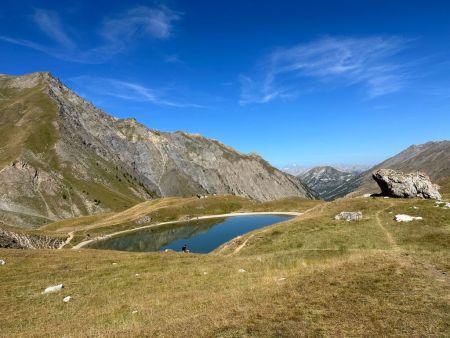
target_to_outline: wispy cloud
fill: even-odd
[[[317,82],[328,85],[342,85],[346,86],[358,84],[364,86],[368,97],[371,98],[396,92],[403,88],[408,75],[406,69],[395,61],[395,57],[408,45],[406,40],[396,37],[385,38],[381,37],[371,37],[369,38],[324,38],[310,43],[302,44],[288,48],[279,48],[267,56],[260,64],[258,71],[262,76],[257,77],[241,76],[241,104],[256,103],[265,103],[273,100],[291,97],[310,90],[311,86],[317,86]]]
[[[130,101],[139,102],[149,102],[157,105],[174,107],[179,108],[205,108],[207,107],[195,103],[183,102],[167,97],[163,91],[150,88],[137,83],[110,78],[86,76],[80,76],[69,80],[86,95],[101,96],[107,96]]]
[[[52,46],[42,44],[26,39],[20,39],[8,36],[0,36],[0,40],[34,49],[48,54],[54,57],[68,61],[84,63],[91,63],[95,64],[104,62],[116,55],[125,51],[138,39],[147,38],[162,40],[169,38],[172,34],[174,22],[180,18],[179,14],[165,7],[159,7],[153,8],[141,6],[129,10],[114,17],[105,18],[100,25],[97,31],[103,42],[89,49],[82,49],[69,34],[67,29],[62,25],[62,21],[60,17],[56,12],[37,8],[32,16],[33,23],[44,33],[53,40],[54,45]]]

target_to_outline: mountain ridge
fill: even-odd
[[[336,196],[335,189],[340,186],[347,183],[350,180],[356,176],[356,174],[351,172],[346,172],[338,169],[331,166],[319,166],[310,169],[303,173],[297,176],[308,186],[316,192],[319,196],[321,198],[325,200],[333,200]]]
[[[446,140],[439,141],[430,141],[422,144],[412,145],[395,155],[374,166],[368,170],[355,177],[345,185],[343,184],[336,188],[337,197],[343,197],[345,196],[352,197],[368,193],[379,193],[378,186],[372,178],[372,172],[381,169],[392,169],[401,171],[406,173],[416,171],[421,171],[428,175],[433,182],[437,182],[445,178],[450,177],[450,141]]]
[[[0,182],[6,182],[0,189],[0,219],[7,224],[27,226],[38,226],[48,221],[126,208],[143,200],[156,197],[175,196],[189,196],[197,194],[230,194],[265,201],[291,196],[314,198],[314,194],[295,177],[281,172],[256,154],[243,154],[223,144],[219,141],[180,131],[172,133],[150,129],[132,118],[116,119],[77,95],[47,71],[19,76],[0,76],[0,83],[0,130],[5,136],[0,142]]]

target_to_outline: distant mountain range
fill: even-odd
[[[0,76],[0,221],[15,226],[34,227],[59,219],[125,209],[145,199],[168,196],[190,196],[198,194],[231,194],[264,201],[290,196],[314,198],[314,194],[297,178],[273,167],[256,154],[243,154],[215,140],[183,132],[168,133],[149,129],[133,119],[117,119],[105,113],[77,95],[49,73],[34,73],[23,76]]]
[[[336,193],[336,189],[341,186],[346,184],[358,175],[354,172],[348,172],[342,171],[330,166],[319,166],[306,171],[299,175],[298,176],[307,186],[316,191],[320,198],[326,200],[332,200],[339,196]]]
[[[298,176],[310,170],[311,169],[325,167],[331,167],[344,172],[356,173],[357,174],[365,171],[371,168],[371,165],[363,164],[327,164],[316,166],[306,166],[299,164],[290,164],[292,165],[287,165],[280,167],[280,169],[292,175]]]
[[[421,171],[429,175],[433,182],[438,182],[442,179],[450,177],[450,141],[442,141],[438,142],[430,142],[419,145],[413,145],[396,155],[359,174],[339,171],[333,168],[327,167],[316,167],[298,176],[316,192],[321,198],[330,200],[348,195],[355,196],[367,193],[374,193],[379,192],[379,188],[372,178],[372,172],[378,169],[383,168],[399,170],[404,172]]]

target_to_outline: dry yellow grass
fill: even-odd
[[[90,250],[29,251],[0,250],[0,256],[8,262],[1,267],[0,290],[1,337],[38,337],[156,336],[287,337],[310,336],[448,336],[450,329],[450,210],[435,208],[433,201],[360,198],[342,200],[320,205],[301,217],[246,235],[252,236],[237,254],[230,254],[238,243],[231,243],[228,248],[208,255],[169,253],[136,253]],[[332,216],[343,210],[362,210],[364,217],[363,221],[353,222],[335,221]],[[399,212],[425,217],[423,221],[401,224],[391,220]],[[66,289],[56,294],[40,295],[44,287],[63,282]],[[74,300],[66,304],[61,299],[70,294]],[[248,272],[239,273],[241,267]]]

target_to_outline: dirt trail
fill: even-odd
[[[376,212],[375,215],[376,222],[380,229],[385,233],[387,240],[389,244],[393,250],[399,250],[400,248],[392,235],[383,225],[379,215],[386,210],[393,206],[393,203],[390,203],[389,206]]]
[[[69,232],[68,235],[69,235],[67,239],[58,247],[58,249],[62,249],[64,247],[69,244],[74,237],[74,232],[72,231],[73,232]]]

